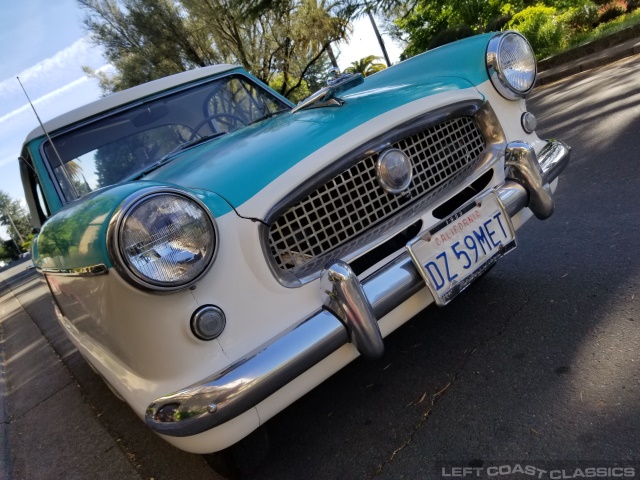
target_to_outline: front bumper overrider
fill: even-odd
[[[347,343],[353,343],[361,355],[370,358],[380,357],[385,349],[377,321],[404,302],[426,285],[408,254],[404,253],[361,282],[346,263],[337,260],[326,267],[320,281],[324,307],[290,330],[224,370],[180,391],[158,398],[148,406],[145,417],[146,424],[160,434],[177,437],[196,435],[223,424],[252,408]],[[537,156],[532,146],[525,142],[508,143],[505,153],[507,180],[495,190],[511,218],[527,206],[538,219],[548,218],[553,212],[554,206],[550,185],[569,162],[570,148],[559,140],[550,140]]]

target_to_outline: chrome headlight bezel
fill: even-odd
[[[510,30],[496,35],[491,38],[487,46],[486,57],[486,64],[488,75],[497,92],[508,100],[517,100],[526,97],[534,87],[537,75],[537,62],[532,47],[524,36],[518,32]],[[502,55],[502,49],[503,43],[511,36],[515,36],[524,42],[524,47],[531,58],[533,65],[533,77],[530,83],[526,88],[522,89],[515,86],[509,81],[508,74],[505,70]]]
[[[112,217],[107,229],[107,250],[117,272],[130,284],[141,289],[158,293],[170,293],[190,288],[203,278],[207,274],[214,262],[219,248],[219,236],[216,221],[210,211],[203,202],[193,195],[183,190],[167,187],[150,187],[141,190],[131,195],[122,202]],[[161,195],[173,195],[191,202],[201,210],[208,221],[213,241],[213,251],[209,254],[201,270],[190,280],[183,282],[160,282],[145,276],[140,273],[132,266],[123,250],[123,229],[131,213],[144,202]]]

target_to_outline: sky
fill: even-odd
[[[40,117],[43,122],[99,98],[101,94],[97,81],[85,75],[81,66],[88,66],[95,70],[110,68],[100,48],[92,44],[82,25],[83,13],[74,0],[23,0],[19,2],[5,2],[0,21],[0,190],[24,202],[17,158],[24,140],[28,133],[38,125],[37,119],[26,98],[16,78],[20,78]],[[352,61],[371,55],[382,56],[369,20],[364,18],[354,23],[354,30],[349,43],[340,45],[339,66],[344,70]],[[392,62],[397,61],[403,48],[385,36],[385,43]],[[0,229],[0,236],[6,237],[6,233]]]

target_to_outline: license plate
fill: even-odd
[[[408,251],[432,294],[437,305],[444,306],[497,261],[503,255],[515,247],[515,234],[511,220],[497,196],[492,192],[487,192],[474,199],[443,221],[423,232],[418,237],[407,244]]]

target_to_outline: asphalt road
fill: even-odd
[[[630,59],[538,89],[529,100],[529,108],[538,116],[540,137],[560,137],[573,147],[572,162],[560,178],[555,215],[543,222],[533,219],[518,232],[518,248],[502,260],[492,272],[444,309],[429,308],[386,339],[386,354],[375,362],[359,359],[269,422],[270,456],[251,479],[427,479],[455,468],[527,464],[546,470],[580,467],[632,466],[640,477],[640,153],[640,55]],[[115,459],[96,455],[91,465],[84,459],[71,459],[54,478],[88,478],[125,458],[132,472],[144,479],[221,479],[199,456],[180,452],[153,435],[126,406],[114,397],[77,354],[56,325],[44,287],[23,274],[14,283],[17,298],[64,364],[94,417],[99,436],[106,434],[116,444]],[[16,441],[8,424],[14,477],[22,479],[28,463],[55,459],[62,437],[52,453],[42,449],[25,461],[30,445]],[[76,429],[71,442],[88,442],[88,430]]]

